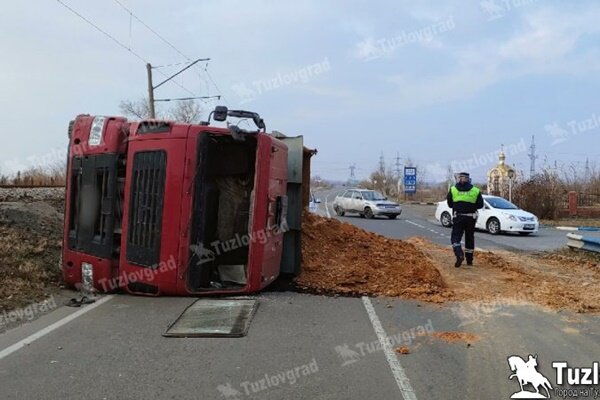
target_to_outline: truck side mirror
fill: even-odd
[[[225,106],[216,106],[214,111],[213,112],[214,120],[222,122],[226,120],[228,115],[228,108]]]

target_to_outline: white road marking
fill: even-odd
[[[418,227],[421,228],[425,229],[425,226],[419,224],[409,220],[405,220],[406,222]]]
[[[331,215],[329,211],[328,200],[328,198],[331,193],[327,195],[325,199],[325,206],[327,217],[327,218],[331,218]]]
[[[113,298],[112,294],[98,299],[95,303],[88,305],[81,309],[44,328],[20,341],[0,351],[0,360],[30,344],[36,340],[72,321],[82,315],[98,307]]]
[[[389,338],[384,330],[380,321],[369,298],[365,296],[362,299],[368,315],[391,369],[402,396],[404,400],[417,400],[417,397],[405,372],[391,346]]]

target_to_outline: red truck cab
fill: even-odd
[[[270,284],[280,274],[284,233],[287,229],[287,197],[288,149],[283,141],[262,131],[244,131],[237,128],[221,128],[204,124],[194,125],[163,121],[129,122],[123,118],[78,116],[71,128],[68,169],[69,176],[66,194],[63,270],[65,282],[104,292],[122,289],[130,293],[150,295],[194,295],[255,292]],[[101,144],[95,145],[99,131]]]

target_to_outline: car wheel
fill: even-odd
[[[399,216],[396,214],[391,214],[393,215],[388,215],[388,218],[392,220],[397,218]]]
[[[359,217],[361,218],[365,218],[365,214],[363,213],[359,213]]]
[[[345,210],[339,206],[336,206],[335,209],[336,214],[339,216],[344,216],[345,214]]]
[[[532,233],[530,232],[519,232],[520,235],[525,236],[529,235]]]
[[[364,215],[367,219],[371,219],[375,216],[374,215],[372,211],[371,208],[367,207],[364,210]]]
[[[490,234],[495,235],[499,234],[501,230],[499,220],[496,218],[490,218],[487,222],[487,226],[486,224],[487,229]]]
[[[443,212],[440,218],[440,221],[443,227],[450,227],[452,224],[452,219],[451,215],[447,212]]]

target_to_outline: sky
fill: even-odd
[[[13,173],[19,169],[52,163],[65,158],[68,122],[78,114],[119,115],[119,102],[144,98],[147,89],[146,62],[159,67],[153,70],[155,83],[182,68],[189,59],[209,58],[156,90],[156,98],[221,95],[223,99],[202,101],[205,116],[218,104],[259,112],[270,130],[277,130],[291,136],[304,135],[305,145],[319,150],[312,163],[313,173],[327,179],[348,180],[352,164],[358,179],[366,178],[377,167],[382,155],[386,164],[416,165],[425,180],[442,181],[449,167],[455,172],[467,169],[479,182],[496,162],[497,152],[503,144],[509,163],[529,176],[529,147],[535,134],[538,169],[544,165],[595,165],[600,158],[600,3],[591,0],[574,2],[543,0],[424,1],[260,0],[232,1],[51,0],[7,1],[0,11],[0,108],[3,113],[0,153],[0,173]],[[60,3],[67,5],[113,38],[109,38]]]

